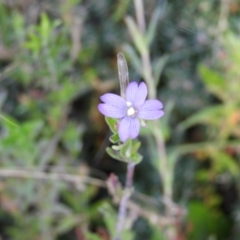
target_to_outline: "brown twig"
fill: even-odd
[[[40,171],[32,170],[26,170],[12,169],[0,168],[0,178],[18,178],[33,179],[44,180],[61,181],[73,183],[78,184],[80,183],[85,184],[89,184],[94,185],[100,187],[106,187],[106,185],[105,181],[104,181],[86,176],[82,176],[64,173],[50,172],[49,173]]]
[[[48,173],[46,172],[39,171],[32,169],[12,169],[0,168],[0,178],[14,178],[31,179],[47,181],[60,181],[77,184],[87,184],[105,188],[107,188],[106,181],[93,178],[86,176],[81,176],[76,174],[72,174],[62,173],[52,171]],[[174,223],[176,219],[173,215],[172,217],[166,216],[161,216],[157,213],[153,211],[146,209],[135,202],[129,199],[128,199],[126,204],[126,208],[134,212],[138,215],[147,218],[153,225],[159,226],[159,225],[163,227]],[[132,168],[129,172],[128,179],[133,173]],[[128,181],[130,180],[125,180]]]

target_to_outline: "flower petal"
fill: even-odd
[[[163,116],[164,114],[165,113],[161,110],[160,110],[163,106],[163,104],[158,100],[146,100],[145,102],[139,110],[138,113],[138,118],[148,120],[152,120],[157,119]]]
[[[130,128],[129,127],[130,133],[129,131],[129,136],[131,139],[135,139],[139,134],[140,128],[140,123],[138,119],[136,118],[132,118],[130,119],[131,123]]]
[[[152,100],[146,100],[142,106],[141,105],[141,110],[158,110],[163,108],[163,104],[158,100],[154,99]]]
[[[109,93],[107,93],[103,95],[100,98],[103,102],[109,105],[115,106],[121,108],[122,110],[122,108],[126,109],[127,108],[126,104],[126,100],[120,96],[119,96],[115,94]]]
[[[131,124],[131,118],[127,117],[124,117],[121,121],[119,125],[119,127],[118,131],[119,137],[122,142],[124,142],[128,139],[129,135],[130,128]]]
[[[104,115],[108,117],[115,118],[123,118],[126,114],[126,109],[121,108],[107,104],[99,104],[98,107],[99,111]]]
[[[164,111],[160,110],[144,110],[146,111],[141,110],[138,112],[138,116],[140,119],[149,120],[154,120],[160,118],[164,115]]]
[[[137,82],[132,82],[127,86],[126,93],[126,100],[129,102],[133,103],[135,99],[136,94],[138,90],[138,86]]]
[[[146,100],[147,94],[148,92],[146,84],[143,82],[141,82],[138,88],[138,90],[136,94],[135,99],[133,103],[134,107],[138,109],[143,105],[145,100]]]

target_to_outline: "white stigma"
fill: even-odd
[[[136,114],[136,112],[134,108],[133,107],[129,107],[127,110],[127,115],[131,117],[134,117]]]

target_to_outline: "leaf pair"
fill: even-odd
[[[111,147],[107,147],[106,152],[113,158],[120,161],[127,162],[132,162],[136,164],[140,163],[142,159],[142,157],[138,152],[139,147],[140,149],[141,143],[141,142],[137,140],[128,139],[125,143],[121,143],[119,137],[117,130],[118,124],[118,120],[113,118],[105,117],[107,123],[109,127],[113,134],[114,135],[110,136],[110,140],[114,145]]]

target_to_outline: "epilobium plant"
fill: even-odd
[[[148,92],[146,84],[143,82],[138,86],[137,82],[132,82],[127,86],[126,93],[126,98],[124,98],[115,94],[109,93],[103,95],[100,98],[104,103],[99,104],[98,107],[99,111],[104,115],[108,117],[119,119],[119,123],[118,132],[120,140],[124,143],[128,138],[135,139],[139,135],[140,127],[140,119],[147,120],[153,120],[161,117],[165,114],[161,109],[163,108],[163,104],[158,100],[146,100],[147,94]]]
[[[119,53],[117,57],[118,59],[118,68],[121,91],[121,96],[111,93],[107,93],[100,97],[103,102],[98,105],[98,108],[101,113],[106,116],[106,120],[113,134],[110,138],[110,140],[114,145],[110,148],[109,146],[107,149],[108,154],[112,157],[118,160],[123,161],[128,163],[125,188],[117,197],[121,198],[116,227],[116,232],[114,238],[114,240],[122,239],[124,232],[124,227],[127,210],[127,202],[131,195],[132,189],[132,181],[135,165],[141,161],[142,157],[138,152],[141,142],[136,139],[138,137],[140,130],[140,125],[145,125],[144,120],[154,120],[164,116],[163,105],[159,100],[146,100],[148,92],[147,85],[142,81],[138,86],[138,82],[131,82],[129,85],[127,64],[123,54]]]

